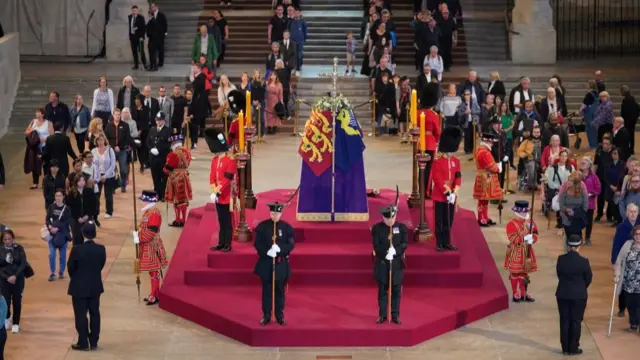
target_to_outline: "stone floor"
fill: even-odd
[[[324,358],[373,360],[462,359],[490,360],[547,359],[559,358],[558,321],[554,295],[556,280],[554,269],[555,258],[562,250],[562,244],[554,229],[547,230],[544,219],[538,216],[542,235],[535,249],[542,270],[532,275],[531,293],[538,299],[534,304],[515,304],[509,309],[412,348],[250,348],[153,307],[149,308],[138,301],[132,265],[135,250],[130,235],[133,225],[132,190],[115,196],[115,216],[104,221],[97,240],[107,245],[108,263],[103,273],[106,291],[102,298],[101,310],[102,316],[101,351],[87,353],[70,352],[69,347],[75,336],[70,298],[66,295],[67,280],[48,282],[47,246],[38,238],[38,231],[44,215],[40,191],[28,190],[30,178],[21,171],[24,140],[19,136],[6,136],[0,143],[0,147],[9,173],[7,186],[0,193],[0,220],[15,229],[37,274],[26,283],[21,334],[9,334],[6,350],[7,359],[69,360],[78,359],[137,359],[142,360],[187,358],[191,360],[205,359],[246,360],[261,359],[298,360]],[[625,333],[626,319],[615,318],[612,338],[605,337],[612,291],[611,271],[608,263],[612,230],[606,224],[597,224],[594,229],[593,246],[582,250],[590,258],[594,274],[581,344],[585,352],[581,359],[629,359],[640,351],[639,336]],[[296,187],[301,163],[296,153],[298,139],[282,135],[270,139],[257,147],[254,159],[254,190],[261,191],[276,187]],[[408,148],[399,144],[396,138],[367,138],[366,164],[368,186],[373,188],[400,186],[401,191],[410,191],[410,176],[411,157]],[[205,204],[209,196],[208,174],[211,155],[203,150],[207,147],[202,141],[190,171],[194,189],[194,206]],[[502,268],[506,239],[503,226],[497,226],[484,232],[498,267]],[[473,209],[475,203],[471,197],[472,171],[465,171],[460,206]],[[163,226],[162,235],[169,254],[173,252],[180,231]],[[150,174],[136,176],[138,190],[150,187]],[[143,276],[143,297],[148,290],[148,280]],[[503,215],[503,225],[512,217],[508,209]],[[471,169],[472,163],[463,159],[464,170]],[[492,217],[497,220],[497,211],[492,209]],[[174,217],[171,210],[164,222]],[[233,304],[212,304],[212,306],[233,306]],[[510,203],[520,196],[509,196]],[[512,172],[512,185],[516,177]]]

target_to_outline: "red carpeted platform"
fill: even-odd
[[[370,198],[370,221],[366,223],[326,223],[296,222],[294,205],[287,207],[282,217],[296,229],[296,247],[290,260],[293,272],[288,289],[285,312],[287,326],[271,325],[263,327],[257,324],[261,317],[260,280],[252,271],[258,257],[251,243],[235,243],[231,253],[212,252],[208,249],[217,243],[217,224],[215,208],[212,204],[192,210],[179,241],[161,291],[160,308],[251,346],[321,347],[326,346],[412,346],[504,309],[508,308],[508,295],[473,212],[459,208],[453,231],[453,241],[461,250],[457,252],[436,253],[433,242],[426,244],[410,243],[407,253],[407,266],[402,296],[401,313],[402,325],[375,324],[377,313],[377,285],[373,279],[370,226],[380,220],[379,209],[394,201],[395,191],[383,190],[378,198]],[[269,216],[265,203],[276,201],[284,202],[290,195],[291,190],[284,189],[258,194],[258,209],[248,212],[248,222],[251,227]],[[401,200],[398,219],[413,230],[418,221],[419,210],[409,210],[404,195]],[[432,219],[431,205],[427,204],[427,211]]]

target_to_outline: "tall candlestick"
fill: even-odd
[[[417,92],[414,88],[411,93],[410,111],[411,123],[415,126],[417,123]]]
[[[247,127],[251,127],[252,125],[252,109],[251,92],[247,90],[246,95],[246,112],[245,110],[246,118],[246,123]]]
[[[239,124],[238,122],[239,128],[239,140],[238,138],[240,152],[243,153],[245,148],[245,133],[244,120],[244,116],[243,111],[240,111],[238,118]]]
[[[425,119],[425,114],[424,112],[420,114],[420,122],[419,126],[420,132],[420,140],[419,138],[420,144],[420,149],[423,153],[426,149],[426,143],[425,126],[426,128]]]

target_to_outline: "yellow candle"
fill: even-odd
[[[246,112],[245,110],[246,116],[246,121],[247,127],[251,127],[252,123],[252,111],[251,92],[247,90],[246,95]]]
[[[244,115],[242,111],[241,110],[238,116],[239,126],[239,148],[241,152],[244,151],[245,145],[245,134],[244,119]]]
[[[411,123],[415,126],[417,123],[417,91],[414,89],[411,94],[410,111]]]
[[[426,149],[426,145],[425,125],[425,114],[424,112],[420,114],[420,115],[419,136],[420,134],[420,149],[423,153]]]

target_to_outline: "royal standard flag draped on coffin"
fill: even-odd
[[[332,143],[333,130],[332,127],[333,118],[330,110],[312,110],[310,117],[305,124],[304,131],[298,151],[303,160],[316,176],[319,176],[332,167],[332,154],[334,150]]]
[[[345,172],[349,172],[353,165],[363,160],[363,153],[366,147],[363,140],[361,128],[352,109],[345,109],[341,110],[337,117],[335,145],[335,156],[336,166]]]

